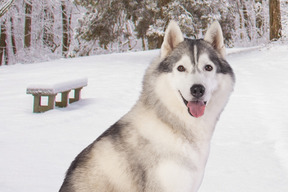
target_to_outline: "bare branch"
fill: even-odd
[[[12,5],[14,1],[15,0],[6,0],[8,1],[1,2],[0,5],[0,17],[2,17],[9,9]]]

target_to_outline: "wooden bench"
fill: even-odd
[[[54,108],[55,105],[59,107],[67,107],[68,103],[72,103],[78,101],[80,98],[81,93],[81,89],[85,86],[87,86],[88,81],[87,78],[79,78],[77,79],[73,79],[58,81],[60,80],[51,80],[45,83],[40,83],[30,84],[27,88],[26,93],[28,94],[32,94],[34,97],[34,103],[33,112],[36,113],[44,112]],[[44,96],[48,97],[48,104],[43,106],[40,99]],[[57,102],[55,102],[57,93],[61,93],[61,101]],[[71,90],[74,90],[74,96],[73,98],[69,98],[69,94]]]

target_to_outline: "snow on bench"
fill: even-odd
[[[50,80],[44,83],[37,83],[28,85],[26,92],[28,94],[32,94],[34,97],[34,105],[33,112],[36,113],[44,112],[48,110],[53,109],[55,105],[59,107],[67,107],[68,105],[68,100],[70,104],[71,103],[78,101],[80,98],[81,89],[85,86],[87,86],[88,80],[87,78],[77,78],[77,79],[55,80]],[[43,96],[48,96],[48,105],[42,105],[41,102],[41,97]],[[59,102],[55,102],[56,96],[59,93],[61,93],[61,101]],[[74,98],[69,98],[69,92],[74,89]]]

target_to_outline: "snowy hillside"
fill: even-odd
[[[95,139],[106,129],[130,109],[137,99],[141,90],[142,77],[146,68],[159,51],[148,51],[144,52],[106,55],[52,61],[43,63],[7,66],[1,66],[0,72],[0,192],[47,192],[58,191],[64,177],[64,173],[75,156],[85,147]],[[288,47],[281,45],[269,45],[268,47],[245,52],[235,53],[228,56],[228,60],[235,72],[237,80],[235,90],[217,126],[212,142],[211,152],[203,182],[200,192],[288,192],[288,105],[287,101],[288,89]],[[32,114],[32,108],[33,100],[31,95],[26,95],[26,88],[28,84],[43,81],[50,78],[79,77],[88,77],[88,86],[82,90],[82,100],[64,108],[59,108],[40,114]]]

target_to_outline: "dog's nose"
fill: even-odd
[[[191,94],[196,98],[199,98],[203,96],[205,92],[205,87],[203,85],[199,84],[194,84],[196,85],[193,85],[190,89]]]

